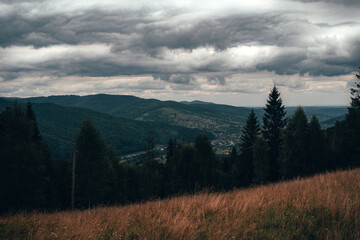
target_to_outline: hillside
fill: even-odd
[[[22,214],[0,218],[0,238],[5,239],[151,239],[334,239],[360,239],[360,169],[323,174],[309,178],[224,193],[203,193],[192,196],[182,196],[169,199],[117,207],[105,207],[82,211],[62,212],[47,214],[40,213]]]
[[[99,95],[77,96],[73,95],[59,96],[39,97],[24,99],[19,99],[19,101],[30,101],[34,103],[51,103],[67,107],[72,107],[85,108],[118,117],[146,122],[153,122],[187,128],[198,129],[208,132],[214,135],[215,142],[213,142],[215,149],[230,149],[234,144],[238,142],[241,134],[241,127],[243,126],[250,111],[250,108],[228,106],[228,105],[211,104],[210,108],[204,104],[196,102],[193,104],[185,104],[173,101],[162,101],[154,99],[144,99],[133,96],[121,95],[117,95],[97,94]]]
[[[216,152],[220,152],[224,150],[230,150],[234,145],[238,143],[241,135],[241,130],[251,109],[244,107],[240,107],[196,101],[189,102],[162,101],[154,99],[144,99],[133,96],[100,94],[96,95],[80,96],[70,95],[60,96],[38,97],[19,100],[24,101],[30,101],[36,103],[51,103],[67,107],[71,107],[84,108],[104,113],[112,116],[135,120],[139,120],[145,122],[153,122],[188,128],[195,128],[212,133],[215,137],[213,143]],[[305,112],[309,118],[313,115],[317,115],[324,129],[333,125],[340,115],[344,115],[347,111],[347,107],[304,107]],[[254,108],[257,115],[261,120],[263,113],[263,108]],[[288,117],[296,110],[296,107],[286,107]]]
[[[33,109],[36,115],[40,131],[49,146],[54,158],[61,159],[70,159],[75,143],[76,134],[78,133],[80,124],[83,119],[89,117],[99,129],[105,141],[113,146],[117,155],[145,150],[147,146],[147,135],[150,130],[153,132],[155,144],[167,144],[168,140],[173,137],[185,141],[193,141],[194,137],[198,131],[197,129],[190,129],[182,127],[173,126],[163,123],[138,121],[134,120],[117,117],[84,108],[66,107],[50,103],[33,103]],[[0,99],[0,110],[13,103]]]

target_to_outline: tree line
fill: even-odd
[[[202,134],[196,136],[193,143],[184,143],[174,139],[169,140],[167,148],[166,163],[161,163],[155,159],[153,150],[154,144],[152,137],[148,136],[148,158],[143,164],[121,162],[116,157],[113,149],[103,141],[100,133],[90,119],[84,119],[77,134],[74,154],[75,166],[72,176],[72,161],[53,160],[48,147],[40,134],[35,114],[29,101],[25,108],[17,102],[0,112],[0,213],[37,210],[57,210],[70,208],[71,186],[75,186],[74,193],[74,208],[88,208],[100,205],[123,204],[206,190],[220,191],[246,187],[300,177],[312,175],[316,173],[360,166],[360,71],[355,87],[351,88],[351,104],[344,120],[336,122],[335,126],[322,131],[318,118],[314,116],[309,120],[300,106],[291,117],[285,118],[286,112],[278,90],[275,85],[269,95],[264,109],[265,113],[260,121],[252,110],[249,114],[239,142],[227,157],[221,158],[216,157],[208,137]],[[74,175],[75,185],[71,183]]]

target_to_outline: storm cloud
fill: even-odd
[[[360,9],[358,1],[339,1],[283,0],[273,0],[250,3],[241,2],[234,4],[229,1],[222,4],[215,2],[201,2],[196,4],[172,3],[165,1],[156,1],[152,4],[147,3],[86,1],[73,4],[67,1],[3,1],[0,5],[0,83],[4,91],[9,96],[16,85],[27,78],[51,79],[69,84],[65,79],[79,79],[79,86],[85,78],[120,78],[125,77],[131,81],[144,77],[149,78],[158,83],[163,82],[160,88],[150,84],[149,87],[155,90],[172,88],[181,89],[180,85],[188,85],[197,91],[216,90],[223,92],[227,85],[234,81],[234,76],[259,76],[263,74],[279,76],[270,79],[272,83],[291,88],[303,89],[306,85],[303,78],[308,76],[319,77],[340,77],[351,74],[357,69],[360,61],[360,22],[356,14]],[[129,84],[130,89],[147,89],[145,88]],[[239,88],[231,91],[244,92],[244,88]],[[29,91],[28,95],[38,94]],[[255,92],[253,88],[246,92]],[[245,81],[239,78],[235,81]]]

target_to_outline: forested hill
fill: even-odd
[[[247,116],[250,112],[251,108],[247,107],[238,107],[227,105],[210,103],[210,102],[195,101],[189,102],[162,101],[154,99],[145,99],[133,96],[125,95],[115,95],[99,94],[97,95],[91,95],[83,96],[69,95],[29,98],[20,100],[30,101],[36,103],[54,103],[62,106],[86,108],[123,118],[165,122],[167,123],[189,127],[187,124],[191,124],[191,120],[181,122],[179,118],[185,119],[190,117],[202,121],[206,118],[216,122],[237,123],[243,124]],[[319,118],[320,122],[325,128],[329,125],[335,123],[335,120],[342,120],[348,109],[344,106],[325,107],[319,106],[304,106],[303,108],[308,117],[315,115]],[[297,106],[293,107],[285,107],[289,116],[296,110]],[[263,107],[253,109],[259,118],[263,113]],[[173,117],[178,117],[177,122]]]
[[[154,99],[143,99],[135,96],[98,94],[98,95],[79,96],[71,95],[40,97],[21,99],[18,101],[29,101],[33,103],[51,103],[67,107],[71,107],[84,108],[103,113],[116,117],[164,124],[188,128],[194,128],[211,133],[214,137],[213,145],[216,152],[221,153],[229,149],[240,141],[241,132],[251,108],[209,103],[198,101],[188,102],[162,101]],[[323,129],[327,128],[334,125],[336,120],[342,119],[347,111],[347,107],[305,107],[303,108],[309,119],[312,115],[316,115],[319,119]],[[261,120],[263,113],[263,108],[254,108],[255,113]],[[286,107],[288,117],[295,111],[296,107]],[[125,147],[126,151],[132,149],[132,147]],[[130,137],[137,136],[135,131]]]
[[[170,138],[176,138],[185,141],[193,141],[195,134],[200,130],[168,125],[164,123],[139,121],[135,120],[122,118],[84,108],[74,107],[66,107],[51,103],[33,103],[33,109],[36,115],[41,134],[49,146],[55,159],[70,159],[76,136],[79,131],[80,122],[85,118],[90,118],[96,125],[102,134],[105,141],[113,146],[117,154],[122,154],[145,150],[147,146],[147,136],[150,130],[153,132],[155,144],[166,144]],[[12,105],[14,101],[0,99],[0,110]]]

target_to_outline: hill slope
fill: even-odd
[[[184,196],[171,199],[119,207],[109,207],[80,211],[45,214],[20,214],[13,216],[0,218],[0,238],[7,239],[45,239],[49,238],[64,239],[335,239],[360,239],[360,169],[319,175],[310,178],[258,187],[252,189],[213,194],[204,193],[191,196]]]
[[[149,122],[155,122],[189,128],[195,128],[212,133],[215,137],[216,141],[213,142],[215,150],[230,150],[234,145],[238,143],[241,135],[241,130],[245,123],[251,108],[239,107],[197,101],[180,103],[173,101],[162,101],[154,99],[144,99],[133,96],[98,94],[99,95],[78,96],[72,95],[60,96],[40,97],[21,99],[25,101],[29,100],[36,103],[52,103],[68,107],[78,107],[90,109],[118,117]],[[346,113],[347,107],[304,107],[305,112],[309,118],[313,115],[317,115],[323,127],[328,127],[335,121],[330,120]],[[254,108],[255,112],[261,120],[263,113],[263,108]],[[296,109],[296,107],[287,107],[288,116],[292,114]]]
[[[232,146],[238,141],[241,134],[241,127],[243,126],[250,111],[250,108],[227,106],[229,105],[209,104],[201,104],[197,103],[188,105],[173,101],[162,101],[154,99],[144,99],[132,96],[122,95],[115,95],[97,94],[99,95],[77,96],[71,95],[61,96],[39,97],[18,100],[23,101],[30,101],[36,103],[51,103],[68,107],[76,107],[85,108],[108,114],[113,116],[146,122],[153,122],[181,127],[198,129],[212,133],[217,141],[214,145],[221,148],[228,146]]]
[[[164,123],[148,122],[139,121],[117,117],[84,108],[66,107],[50,103],[33,103],[33,109],[37,117],[39,127],[41,134],[48,144],[52,153],[54,158],[63,159],[71,159],[72,153],[75,143],[76,134],[78,133],[81,121],[85,118],[89,118],[93,121],[100,131],[105,141],[110,144],[115,148],[117,154],[122,154],[145,150],[147,146],[147,135],[150,130],[153,132],[155,144],[166,144],[171,137],[188,141],[193,141],[195,134],[199,131],[196,129],[190,129],[182,127],[172,126]],[[0,110],[13,103],[0,99]]]

